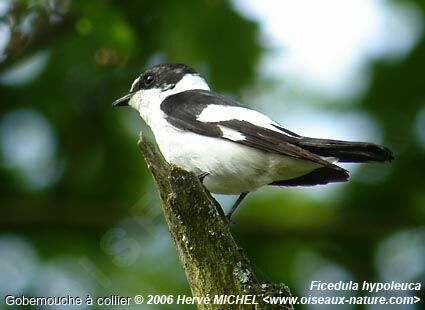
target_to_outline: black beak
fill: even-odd
[[[115,101],[114,101],[112,105],[115,107],[122,106],[128,106],[128,104],[133,95],[133,93],[130,93],[120,98]]]

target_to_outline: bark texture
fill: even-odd
[[[196,175],[167,163],[154,145],[141,134],[139,142],[139,147],[153,176],[162,201],[163,210],[177,253],[185,271],[193,296],[209,296],[212,300],[215,295],[256,295],[255,299],[258,305],[232,305],[202,304],[198,305],[198,309],[292,309],[292,306],[278,305],[271,305],[262,299],[268,296],[291,296],[288,288],[285,284],[262,283],[255,276],[248,260],[244,254],[242,249],[237,246],[231,234],[228,221],[219,205],[202,185]]]

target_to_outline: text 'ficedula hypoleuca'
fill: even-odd
[[[372,161],[381,162],[393,160],[393,153],[387,148],[373,143],[344,141],[303,137],[285,128],[265,115],[253,110],[234,100],[211,91],[205,78],[193,69],[183,64],[159,64],[147,70],[134,81],[128,94],[114,102],[114,106],[129,105],[138,111],[146,123],[150,126],[160,150],[167,161],[184,169],[196,173],[210,192],[224,194],[240,194],[239,198],[228,214],[229,219],[247,193],[265,185],[286,186],[308,186],[347,181],[349,175],[346,170],[336,165],[337,162],[365,162]]]

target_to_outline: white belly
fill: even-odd
[[[166,160],[170,163],[197,174],[208,173],[203,183],[210,192],[224,194],[238,194],[244,192],[249,192],[274,181],[292,179],[303,175],[319,167],[318,164],[287,156],[280,155],[259,150],[219,138],[208,137],[189,132],[183,131],[167,126],[167,130],[156,131],[155,137],[159,147]]]

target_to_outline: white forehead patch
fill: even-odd
[[[140,77],[139,77],[135,80],[134,81],[131,86],[130,91],[131,92],[133,92],[135,85],[140,81]]]
[[[145,117],[147,113],[152,113],[150,112],[156,110],[160,111],[160,105],[164,99],[177,93],[189,90],[198,89],[209,90],[209,87],[204,78],[199,75],[195,74],[187,74],[174,86],[176,87],[170,88],[174,85],[165,85],[164,89],[160,88],[140,89],[134,94],[128,104],[137,110],[138,110],[144,119],[149,123],[148,117]],[[131,91],[133,91],[136,84],[140,78],[138,78],[132,83]]]

